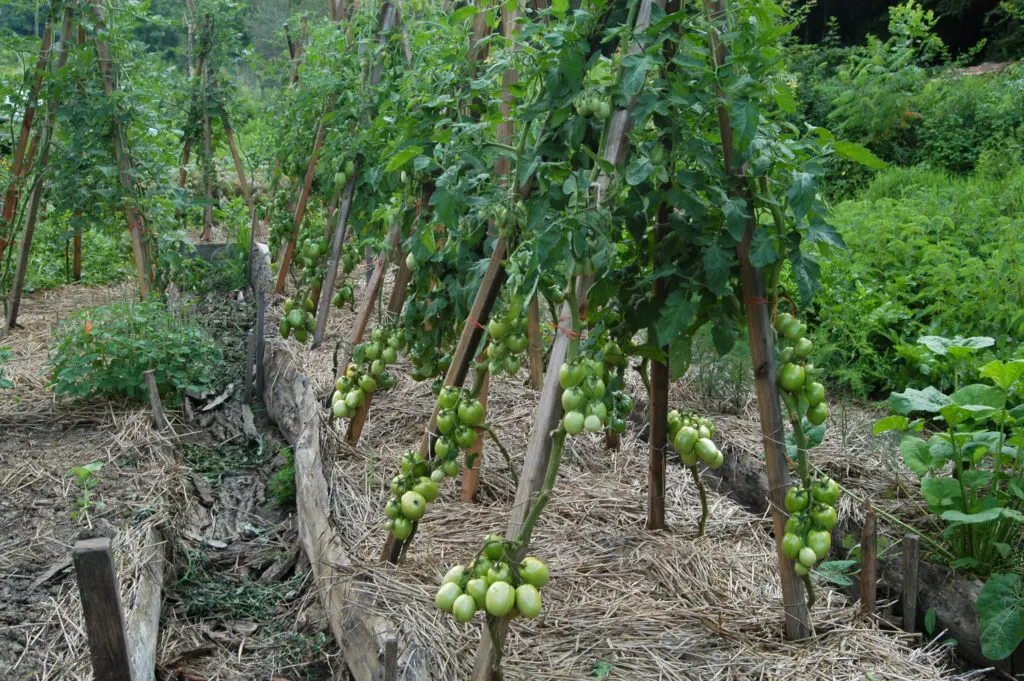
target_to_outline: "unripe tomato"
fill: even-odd
[[[430,479],[436,483],[440,483],[446,478],[446,474],[442,468],[437,468],[430,473]]]
[[[837,513],[835,508],[829,505],[818,503],[812,508],[811,515],[812,520],[816,528],[828,531],[832,530],[837,525]]]
[[[508,351],[504,343],[498,342],[491,342],[487,349],[487,355],[489,359],[497,361],[503,360],[504,358],[508,356]]]
[[[709,465],[716,460],[717,448],[714,443],[714,442],[706,438],[700,438],[696,443],[694,447],[694,451],[697,455],[705,464]]]
[[[782,540],[781,549],[784,555],[791,560],[797,560],[801,551],[804,547],[803,539],[798,535],[787,531]]]
[[[446,409],[439,412],[436,421],[437,430],[442,434],[447,434],[452,431],[456,424],[456,416],[454,411],[450,409]]]
[[[793,513],[788,518],[785,525],[785,532],[796,534],[802,537],[810,527],[810,517],[805,513]]]
[[[805,387],[805,396],[808,402],[809,406],[813,407],[824,402],[825,400],[826,394],[824,386],[819,382],[810,382]]]
[[[794,565],[794,571],[797,575],[801,576],[805,576],[809,574],[810,570],[801,563],[797,561]]]
[[[526,336],[521,334],[517,334],[509,337],[506,343],[509,350],[516,353],[521,352],[528,346],[528,340]]]
[[[375,341],[365,345],[364,353],[367,360],[375,360],[379,358],[382,350],[381,344]]]
[[[812,548],[806,546],[801,549],[798,555],[798,559],[800,564],[809,569],[814,567],[814,566],[818,561],[818,556]]]
[[[785,505],[787,510],[791,513],[796,513],[804,510],[808,507],[810,495],[807,490],[795,486],[788,489],[785,499]]]
[[[477,609],[476,603],[473,597],[467,594],[461,594],[455,601],[452,608],[452,614],[460,623],[466,623],[472,620]]]
[[[421,495],[427,503],[435,501],[439,494],[439,489],[437,484],[429,477],[421,477],[418,482],[414,487],[413,490]]]
[[[775,328],[780,331],[787,325],[794,320],[793,316],[787,312],[781,312],[776,316],[775,323]]]
[[[503,367],[507,374],[515,374],[521,366],[521,361],[517,356],[509,355],[503,360]]]
[[[488,324],[488,331],[492,339],[498,340],[504,337],[507,332],[507,325],[505,322],[498,319],[491,319]]]
[[[296,308],[291,310],[287,315],[287,321],[292,328],[304,327],[305,319],[305,313],[300,309]]]
[[[462,595],[462,591],[457,584],[451,583],[444,583],[439,589],[435,597],[435,605],[441,610],[445,612],[451,612],[456,599]]]
[[[804,385],[806,376],[805,370],[802,366],[791,363],[788,363],[783,365],[779,373],[779,384],[782,389],[792,393],[798,392]]]
[[[412,521],[419,520],[424,515],[426,508],[426,500],[421,494],[415,491],[408,491],[401,496],[401,507],[403,516]]]
[[[537,588],[531,584],[522,584],[516,590],[516,596],[515,601],[516,607],[523,616],[531,619],[537,617],[541,610],[541,595]]]
[[[477,578],[483,579],[486,586],[486,576],[493,562],[485,556],[483,556],[472,563],[472,575]]]
[[[475,399],[462,400],[457,407],[457,413],[460,423],[465,426],[476,426],[483,422],[484,418],[484,409],[481,403]]]
[[[718,469],[723,465],[724,461],[724,456],[722,452],[716,448],[714,458],[710,461],[705,462],[708,467],[714,470]]]
[[[442,580],[441,584],[455,583],[457,584],[461,582],[466,572],[466,567],[463,565],[455,565],[448,570]]]
[[[829,505],[833,505],[838,501],[841,491],[839,485],[834,480],[827,476],[824,476],[816,481],[812,487],[812,492],[815,500],[821,503]]]
[[[508,582],[511,577],[511,573],[509,565],[504,562],[495,562],[489,570],[485,578],[489,585],[498,582]]]
[[[460,468],[459,462],[455,459],[449,459],[442,464],[442,468],[445,473],[448,477],[454,477],[459,474]]]
[[[823,559],[829,552],[831,548],[831,535],[828,531],[820,530],[813,530],[808,533],[806,540],[807,545],[814,553],[818,560]]]
[[[501,617],[507,615],[512,609],[516,601],[516,593],[512,586],[506,582],[502,581],[498,581],[491,584],[488,589],[485,599],[485,606],[488,613],[493,616]]]
[[[669,428],[673,428],[677,429],[682,426],[682,418],[678,410],[671,410],[667,416],[667,424]]]
[[[462,449],[466,450],[473,446],[477,439],[476,432],[471,428],[460,425],[455,431],[454,439],[458,446]]]
[[[390,488],[395,496],[400,497],[407,489],[405,481],[402,476],[395,476],[390,483]]]
[[[584,424],[584,428],[589,432],[597,432],[603,427],[600,419],[597,415],[592,414],[585,417]]]
[[[377,388],[377,381],[370,375],[363,375],[359,381],[359,388],[365,393],[373,393]]]
[[[829,414],[828,406],[823,402],[810,407],[807,412],[807,418],[810,423],[814,425],[821,425],[828,418]]]
[[[792,342],[796,342],[803,336],[806,329],[799,321],[794,318],[788,323],[781,328],[781,332],[786,339]]]
[[[607,421],[608,415],[607,408],[603,402],[592,402],[587,405],[586,414],[597,416],[603,424]]]
[[[434,452],[437,457],[443,459],[447,457],[453,445],[453,441],[449,438],[444,436],[437,439],[434,444]]]
[[[336,418],[349,418],[352,412],[344,400],[339,400],[333,404],[332,409],[333,413]]]
[[[355,410],[363,404],[365,399],[362,390],[357,388],[350,391],[345,398],[345,403],[349,409]]]
[[[484,542],[484,554],[490,561],[495,561],[501,558],[505,549],[505,542],[503,538],[496,535],[490,534],[485,537]]]
[[[568,390],[579,385],[585,377],[584,372],[577,370],[579,368],[568,363],[563,363],[559,370],[559,381],[561,386],[564,390]]]
[[[455,408],[459,401],[460,396],[459,392],[455,387],[447,386],[441,390],[438,396],[438,404],[444,409],[451,409]]]
[[[394,363],[397,359],[397,352],[395,348],[389,345],[383,349],[381,353],[381,358],[386,364],[390,364]]]
[[[608,427],[611,432],[617,434],[621,434],[625,432],[627,428],[627,422],[623,419],[617,416],[613,416],[608,423]]]
[[[596,376],[591,376],[584,382],[584,392],[593,400],[601,400],[605,394],[606,388],[604,381],[600,378]]]
[[[400,503],[396,499],[392,499],[385,505],[385,515],[391,520],[398,518],[401,514],[401,510]]]
[[[692,466],[696,465],[698,460],[697,455],[692,448],[686,452],[678,452],[681,462],[686,466]]]
[[[469,580],[466,586],[465,593],[472,597],[478,609],[484,609],[486,601],[486,594],[489,586],[485,579],[479,578],[474,578]]]
[[[391,529],[392,534],[398,539],[402,541],[406,540],[411,535],[412,529],[412,521],[404,517],[400,517],[391,521],[392,524]]]
[[[413,253],[409,253],[406,258],[406,267],[411,271],[415,271],[417,266],[417,262],[416,258]]]
[[[562,394],[561,401],[563,409],[568,412],[573,411],[577,411],[582,408],[585,401],[585,397],[582,391],[576,388],[572,388],[565,390]]]
[[[519,575],[521,580],[538,588],[541,588],[547,585],[549,581],[549,572],[547,566],[537,558],[528,556],[521,561],[519,571]]]
[[[287,318],[282,318],[282,319],[279,325],[279,330],[282,338],[287,339],[289,335],[291,330],[291,326]]]
[[[355,174],[355,165],[353,160],[348,160],[345,165],[345,172],[349,175]]]
[[[779,363],[783,364],[791,362],[794,357],[794,351],[792,347],[786,347],[780,351],[779,356]]]
[[[805,337],[800,337],[793,346],[793,353],[796,359],[804,359],[809,356],[813,348],[813,343]]]
[[[585,425],[585,417],[580,411],[570,411],[564,416],[563,423],[565,429],[568,434],[573,435],[580,433],[583,429]]]

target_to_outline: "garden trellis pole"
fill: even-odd
[[[720,86],[717,93],[720,100],[718,112],[725,171],[734,177],[736,193],[747,201],[748,213],[745,230],[738,252],[756,392],[770,493],[770,499],[785,614],[786,638],[792,640],[806,638],[810,633],[809,619],[803,584],[793,569],[793,562],[784,556],[781,550],[781,540],[785,533],[785,496],[789,483],[789,467],[785,451],[784,428],[778,389],[771,312],[766,295],[763,273],[750,262],[750,246],[757,225],[744,168],[736,167],[734,161],[734,135],[725,103],[725,95]],[[712,65],[716,70],[729,67],[729,47],[722,41],[715,21],[727,22],[726,0],[703,0],[709,24],[708,38]]]
[[[13,224],[20,195],[20,187],[27,173],[26,150],[31,133],[44,76],[47,69],[52,44],[54,12],[59,0],[51,0],[49,17],[41,39],[39,55],[35,65],[32,83],[29,89],[18,138],[11,164],[9,179],[4,198],[3,208],[0,214],[0,258],[15,235]]]
[[[552,433],[556,428],[562,413],[559,368],[567,358],[570,341],[569,334],[559,325],[551,348],[543,387],[505,536],[509,539],[524,541],[515,554],[518,561],[525,556],[531,532],[523,533],[532,506],[545,481],[552,448]],[[496,629],[493,633],[487,619],[483,626],[471,681],[491,681],[499,676],[496,668],[497,650],[494,645],[502,646],[508,627],[508,618],[503,617],[496,620]],[[616,110],[608,122],[602,158],[619,168],[625,162],[629,144],[628,133],[632,122],[631,112],[636,97],[630,97],[625,107]],[[585,319],[587,310],[587,294],[593,281],[593,277],[577,277],[576,297],[579,309],[571,310],[568,302],[563,305],[560,317]],[[633,34],[643,33],[650,25],[652,9],[656,3],[663,7],[663,0],[642,0],[637,13]],[[611,179],[603,170],[595,182],[593,200],[599,206],[606,198]],[[642,49],[637,43],[630,46],[630,51]]]

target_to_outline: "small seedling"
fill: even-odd
[[[70,517],[81,521],[89,522],[89,514],[92,509],[103,511],[107,507],[102,501],[94,500],[90,492],[99,481],[99,472],[103,466],[103,462],[95,461],[83,466],[72,468],[65,477],[73,477],[82,492],[75,502],[78,509],[71,512]]]

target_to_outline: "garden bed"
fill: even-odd
[[[531,552],[549,563],[554,579],[544,591],[544,610],[539,619],[514,621],[503,661],[510,678],[553,679],[598,677],[629,679],[784,678],[863,679],[867,673],[879,678],[932,679],[973,678],[976,674],[959,675],[947,668],[948,654],[937,647],[914,647],[914,638],[862,618],[843,594],[822,588],[811,618],[817,636],[801,643],[785,642],[770,523],[716,492],[710,492],[711,515],[705,538],[695,536],[699,511],[692,482],[677,466],[668,469],[667,532],[645,532],[647,449],[638,427],[630,426],[618,451],[608,451],[597,438],[576,438],[566,452],[556,493],[535,531]],[[478,504],[460,504],[452,482],[447,482],[439,502],[431,505],[401,566],[381,564],[387,482],[398,468],[401,453],[417,446],[434,400],[427,384],[413,382],[403,361],[393,367],[398,383],[391,391],[377,394],[361,440],[355,448],[345,444],[338,423],[328,421],[322,402],[332,389],[335,355],[333,346],[300,353],[292,342],[274,347],[268,354],[268,370],[291,378],[266,385],[271,416],[275,400],[297,405],[282,428],[299,451],[312,450],[297,458],[301,531],[312,550],[325,601],[346,660],[357,654],[367,661],[356,681],[371,679],[382,663],[382,643],[390,634],[399,637],[400,678],[421,679],[423,665],[436,680],[467,678],[479,639],[481,618],[462,626],[433,606],[433,594],[449,566],[469,560],[485,534],[504,531],[515,491],[511,476],[493,444],[486,443]],[[517,377],[496,379],[491,386],[490,418],[519,468],[538,396],[525,387],[525,369]],[[352,312],[332,315],[329,338],[343,338]],[[307,426],[297,426],[296,413],[305,414]],[[352,635],[359,626],[371,634]]]

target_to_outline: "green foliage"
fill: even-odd
[[[976,608],[979,620],[983,655],[993,660],[1001,660],[1010,656],[1024,640],[1024,586],[1020,574],[994,574],[987,580],[976,601]]]
[[[211,387],[221,355],[216,345],[203,329],[184,320],[174,318],[160,301],[152,299],[141,302],[126,302],[88,309],[71,318],[57,329],[51,349],[52,380],[55,393],[77,398],[100,397],[125,397],[142,401],[146,394],[143,372],[152,369],[161,393],[174,394],[186,388],[205,389]]]
[[[978,333],[995,338],[998,346],[1024,334],[1024,244],[1019,237],[1024,229],[1022,194],[1024,190],[1024,168],[999,181],[976,176],[962,179],[924,168],[892,169],[880,173],[861,198],[836,204],[833,218],[851,249],[841,257],[827,258],[822,263],[823,288],[812,305],[816,364],[829,367],[832,378],[859,395],[866,396],[904,387],[915,376],[936,375],[922,367],[932,360],[916,342],[921,335],[968,336]]]
[[[76,227],[82,230],[82,243],[83,263],[81,283],[90,286],[100,286],[124,281],[132,275],[132,266],[128,257],[130,250],[129,240],[123,224],[111,225],[95,225],[92,230],[82,219],[76,220],[70,213],[59,213],[55,211],[47,214],[46,219],[40,222],[35,234],[25,288],[27,292],[55,287],[72,282],[73,241]]]
[[[269,490],[275,505],[282,507],[294,506],[296,498],[296,490],[294,456],[291,448],[285,447],[280,452],[285,461],[284,465],[270,477]]]
[[[71,512],[70,517],[88,523],[89,513],[93,510],[102,510],[106,507],[102,501],[98,501],[93,498],[91,492],[100,480],[99,474],[104,464],[98,460],[85,465],[73,468],[65,476],[73,478],[81,491],[81,495],[75,501],[77,509]]]
[[[11,354],[10,349],[6,347],[0,347],[0,389],[12,389],[14,386],[13,382],[5,375],[5,369],[10,360]]]

